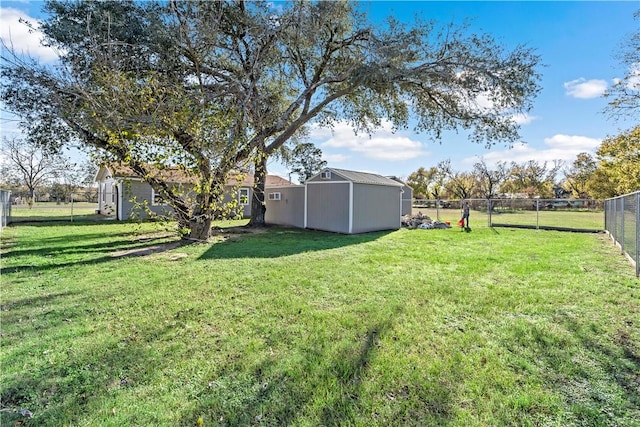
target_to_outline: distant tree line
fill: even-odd
[[[53,201],[61,203],[69,202],[72,198],[77,201],[97,202],[97,189],[93,184],[96,168],[90,161],[75,163],[68,157],[56,152],[48,151],[29,141],[19,138],[4,138],[0,150],[0,188],[12,191],[12,199],[31,205],[37,201]]]
[[[617,136],[606,138],[597,150],[595,156],[585,152],[578,154],[570,165],[558,160],[551,162],[532,160],[519,163],[500,161],[490,167],[484,159],[479,160],[470,171],[457,171],[453,169],[449,160],[443,161],[429,168],[422,167],[408,176],[407,183],[413,190],[415,198],[437,199],[496,198],[508,195],[516,195],[521,197],[603,199],[640,190],[640,125]]]

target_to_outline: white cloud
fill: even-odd
[[[566,94],[574,98],[587,99],[600,97],[604,94],[608,86],[607,81],[597,79],[587,80],[582,78],[563,83],[563,85],[566,90]]]
[[[630,68],[628,76],[626,78],[626,89],[636,91],[640,91],[640,63],[633,63]],[[621,78],[612,78],[613,85],[617,85],[623,83],[625,80]]]
[[[549,138],[545,138],[544,143],[552,149],[573,150],[578,150],[578,152],[592,151],[600,145],[601,141],[602,140],[588,137],[572,135],[557,134]]]
[[[35,30],[30,32],[29,28],[18,20],[22,19],[28,21],[37,27],[37,20],[17,9],[11,8],[0,8],[0,37],[6,46],[13,49],[18,54],[27,54],[35,57],[46,63],[50,63],[55,61],[59,58],[54,49],[42,46],[40,42],[44,37],[42,32]]]
[[[401,161],[429,155],[422,143],[411,138],[397,133],[393,133],[391,123],[386,121],[380,129],[371,135],[361,134],[356,135],[351,127],[343,122],[336,124],[333,129],[328,129],[313,127],[311,133],[311,138],[317,141],[322,148],[337,149],[344,149],[370,159],[396,161]],[[336,159],[346,160],[347,156],[343,155]],[[325,157],[337,155],[329,154]]]
[[[499,161],[504,161],[520,163],[530,160],[535,160],[541,162],[547,161],[562,160],[569,162],[573,161],[579,153],[585,152],[594,153],[596,148],[601,144],[602,140],[583,136],[573,135],[556,134],[556,135],[544,139],[544,148],[537,148],[529,144],[522,143],[514,145],[511,149],[498,151],[492,151],[487,153],[482,156],[485,161],[490,165],[494,165]],[[467,158],[463,160],[463,164],[474,164],[477,160],[477,156],[473,158]]]
[[[640,63],[634,63],[631,67],[629,75],[630,76],[628,80],[628,88],[633,90],[637,90],[640,91]]]
[[[517,124],[520,125],[529,124],[535,120],[539,119],[537,118],[539,117],[531,115],[524,113],[520,113],[522,114],[516,114],[512,116],[512,120]]]
[[[342,163],[350,159],[350,156],[348,156],[341,154],[327,154],[323,153],[322,158],[325,161],[329,164],[334,163]]]

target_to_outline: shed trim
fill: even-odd
[[[326,185],[329,184],[343,184],[348,183],[353,184],[353,181],[346,180],[344,181],[322,181],[306,182],[305,185],[316,184]],[[373,185],[375,184],[370,184]]]
[[[352,234],[353,230],[353,214],[354,210],[353,185],[354,183],[351,181],[349,181],[349,227],[348,225],[349,234]]]
[[[117,182],[116,186],[118,194],[117,199],[117,210],[118,208],[117,216],[117,220],[122,220],[123,216],[123,210],[122,212],[123,206],[123,199],[122,182]]]

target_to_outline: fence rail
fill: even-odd
[[[636,277],[640,277],[640,264],[639,260],[640,252],[640,191],[633,193],[605,200],[605,228],[610,237],[628,258],[635,268]]]
[[[11,221],[11,192],[7,190],[0,190],[0,231]]]

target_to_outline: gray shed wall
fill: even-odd
[[[307,214],[306,228],[342,233],[349,233],[349,208],[350,204],[349,195],[350,182],[331,183],[328,181],[324,181],[324,185],[320,183],[316,184],[310,183],[306,184],[307,192],[306,198],[307,202],[306,216]]]
[[[372,231],[395,229],[400,229],[400,204],[401,200],[400,191],[400,187],[392,187],[379,185],[359,184],[354,184],[353,195],[353,233],[360,233]]]
[[[412,188],[405,185],[402,188],[403,191],[402,196],[402,215],[411,215],[412,213],[413,196],[412,192]]]
[[[319,176],[319,175],[314,177],[307,181],[308,182],[344,182],[345,178],[337,174],[332,172],[331,174],[331,178],[329,179],[324,179]]]
[[[143,204],[146,200],[149,211],[159,215],[168,215],[173,212],[172,207],[165,205],[152,205],[152,189],[150,185],[141,181],[131,181],[125,180],[121,186],[123,193],[121,198],[122,202],[121,213],[122,211],[123,220],[130,219],[135,215],[136,218],[145,219],[148,217],[146,210],[135,204]]]
[[[243,218],[247,218],[251,216],[251,202],[253,195],[253,190],[248,187],[240,187],[226,186],[225,189],[223,203],[227,204],[235,200],[238,203],[235,211],[243,217]],[[248,189],[248,203],[245,205],[240,205],[240,188]]]
[[[270,224],[304,228],[304,210],[305,186],[279,186],[277,187],[267,187],[265,190],[266,211],[265,218],[266,223]],[[269,193],[281,192],[281,200],[268,200]]]

